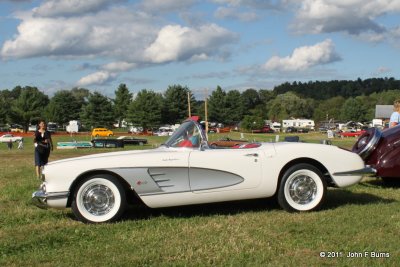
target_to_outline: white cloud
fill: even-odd
[[[93,73],[86,76],[80,79],[77,83],[78,86],[99,85],[101,85],[106,83],[110,81],[116,77],[116,75],[107,71],[98,71],[100,72]]]
[[[257,14],[254,12],[240,12],[237,8],[233,8],[220,7],[215,11],[214,16],[219,19],[223,19],[227,18],[231,19],[235,19],[246,22],[257,20],[258,18]]]
[[[106,6],[110,5],[112,2],[107,0],[47,0],[40,6],[34,9],[33,12],[35,16],[48,17],[61,16],[65,16],[78,15],[90,12],[95,12],[100,10]],[[113,2],[121,2],[119,0]]]
[[[15,58],[38,57],[42,56],[65,57],[99,56],[117,58],[133,61],[142,59],[142,50],[156,37],[158,30],[153,24],[157,20],[143,13],[135,12],[121,8],[112,8],[112,9],[94,14],[89,14],[79,17],[43,18],[24,14],[19,17],[22,21],[18,27],[18,33],[14,39],[5,41],[1,50],[1,56],[4,58]]]
[[[193,58],[202,58],[214,55],[221,55],[223,52],[223,47],[232,42],[236,41],[237,37],[236,34],[214,24],[206,25],[195,28],[183,27],[179,25],[168,25],[161,29],[156,39],[145,51],[145,56],[147,60],[153,63],[164,63],[174,61],[182,61],[189,60]]]
[[[211,1],[217,4],[223,4],[234,7],[245,7],[259,9],[270,9],[274,10],[275,9],[279,9],[289,1],[287,0],[213,0]]]
[[[315,34],[337,32],[346,32],[355,35],[359,35],[366,32],[382,33],[388,30],[376,21],[377,17],[382,16],[388,13],[396,13],[400,12],[400,1],[396,0],[303,0],[300,7],[297,12],[295,20],[291,27],[298,33],[310,33]]]
[[[143,0],[140,6],[146,11],[156,13],[163,13],[177,11],[188,8],[195,4],[198,0],[184,0],[186,1],[178,0]]]
[[[138,64],[126,62],[120,61],[118,62],[112,62],[101,66],[101,69],[111,72],[122,72],[130,70],[136,67],[137,65]]]
[[[269,71],[281,71],[288,72],[299,71],[303,71],[315,66],[323,64],[327,64],[336,61],[340,60],[340,58],[335,51],[333,42],[329,39],[317,44],[311,46],[305,46],[297,48],[294,50],[291,56],[281,58],[277,56],[275,56],[270,59],[265,63],[264,68]]]

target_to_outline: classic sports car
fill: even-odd
[[[222,147],[233,147],[242,144],[249,143],[248,141],[244,140],[235,140],[228,137],[223,137],[218,140],[210,141],[208,143],[211,148]]]
[[[12,142],[18,142],[23,140],[23,137],[17,136],[15,136],[11,134],[5,134],[1,136],[0,137],[0,143],[7,143],[11,141]]]
[[[128,203],[136,197],[149,207],[153,208],[270,197],[276,195],[280,206],[287,211],[310,211],[318,209],[322,204],[326,196],[327,186],[344,187],[359,183],[364,173],[369,173],[370,169],[365,167],[363,160],[355,153],[329,145],[286,142],[278,143],[253,143],[230,149],[211,149],[202,128],[195,120],[186,120],[160,148],[149,150],[112,152],[56,161],[44,166],[43,181],[38,191],[33,193],[32,200],[38,207],[66,208],[71,207],[77,219],[86,222],[97,223],[117,220],[123,213]]]
[[[375,170],[377,176],[382,178],[386,182],[391,183],[400,181],[400,125],[382,131],[377,128],[372,128],[368,130],[362,135],[361,135],[352,149],[353,152],[357,153],[362,157],[366,164]]]

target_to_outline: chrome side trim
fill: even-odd
[[[47,202],[49,200],[61,199],[68,198],[69,194],[69,192],[62,192],[48,193],[44,192],[46,191],[41,190],[33,192],[31,202],[36,206],[40,208],[45,209],[48,207]]]
[[[369,166],[366,166],[365,168],[357,170],[346,171],[342,172],[336,172],[331,175],[338,176],[352,176],[359,175],[368,176],[372,176],[376,175],[377,172],[376,169],[373,168]]]

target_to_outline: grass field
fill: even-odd
[[[273,199],[264,199],[160,209],[153,210],[139,206],[131,206],[120,222],[111,224],[87,225],[75,220],[70,210],[42,210],[30,204],[31,193],[36,190],[40,183],[34,175],[32,139],[25,138],[25,150],[7,150],[5,144],[0,144],[0,266],[208,266],[400,266],[400,187],[386,187],[379,179],[365,178],[360,184],[346,189],[329,189],[326,201],[321,211],[308,213],[288,213],[280,209]],[[51,160],[107,151],[103,149],[55,150],[50,156]],[[160,144],[166,139],[161,137],[149,137],[150,144],[143,146],[126,146],[124,150],[151,148]],[[326,137],[319,134],[303,134],[300,139],[307,142],[319,142]],[[275,135],[247,135],[243,136],[249,140],[266,141],[275,140]],[[333,140],[333,144],[349,148],[355,142],[354,138]],[[68,140],[71,138],[54,136],[54,142]],[[233,138],[240,138],[239,133],[229,134]],[[209,139],[216,139],[223,135],[214,134]]]

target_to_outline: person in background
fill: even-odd
[[[399,99],[395,101],[394,102],[394,111],[390,117],[389,128],[391,128],[399,124],[400,122],[400,99]]]
[[[50,153],[50,150],[53,150],[53,145],[52,141],[51,134],[47,129],[47,126],[45,121],[44,120],[40,120],[38,125],[38,129],[36,132],[35,130],[34,139],[35,152],[34,152],[36,176],[40,178],[43,166],[47,164]]]
[[[22,150],[23,148],[23,139],[19,141],[18,144],[18,149]]]
[[[13,144],[11,138],[7,144],[8,149],[11,150],[12,150]]]

